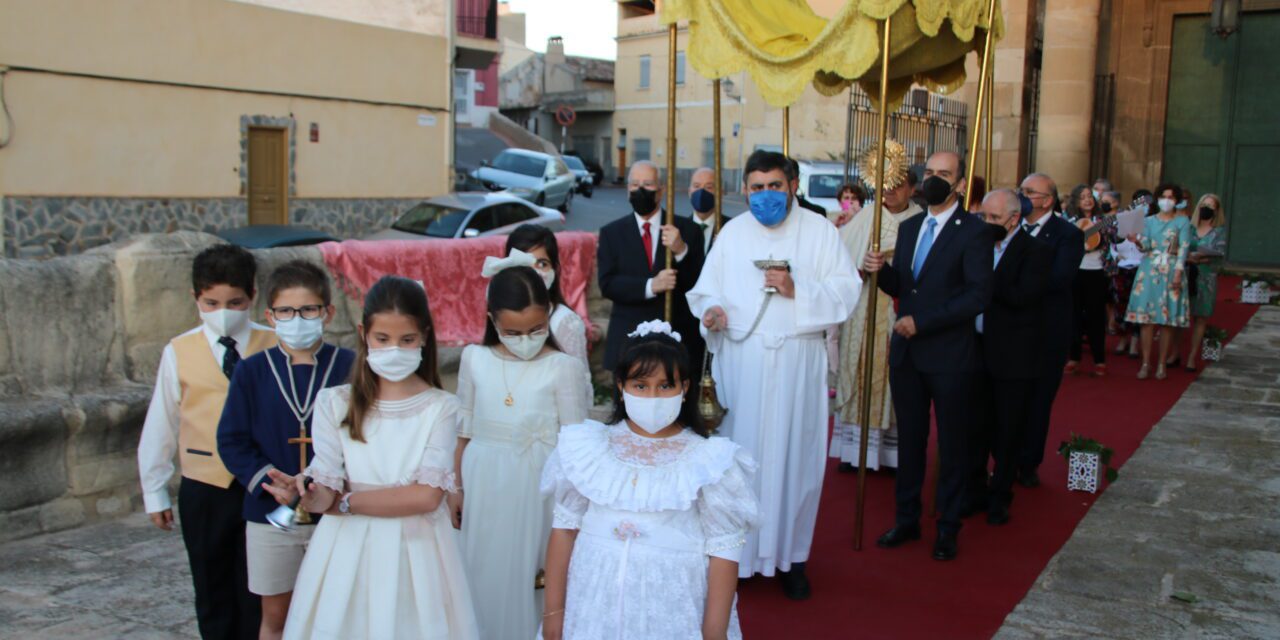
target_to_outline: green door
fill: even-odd
[[[1164,179],[1186,186],[1198,196],[1209,192],[1220,194],[1227,212],[1229,229],[1228,262],[1241,266],[1280,266],[1280,200],[1275,189],[1280,161],[1280,117],[1275,110],[1280,103],[1280,12],[1245,12],[1239,32],[1223,40],[1209,31],[1207,16],[1187,16],[1175,18],[1172,49],[1163,170]]]

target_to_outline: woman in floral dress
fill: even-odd
[[[1217,294],[1218,277],[1227,247],[1227,230],[1225,224],[1225,212],[1217,195],[1209,193],[1202,196],[1193,213],[1195,218],[1188,261],[1197,266],[1196,292],[1191,301],[1192,334],[1186,367],[1188,371],[1196,371],[1196,361],[1208,322],[1214,311]]]
[[[1171,328],[1160,332],[1159,357],[1155,377],[1163,380],[1166,376],[1166,362],[1175,330],[1189,326],[1189,306],[1188,285],[1184,272],[1193,234],[1190,222],[1185,216],[1176,215],[1175,207],[1182,194],[1177,185],[1163,184],[1156,189],[1156,213],[1147,217],[1142,234],[1128,238],[1144,253],[1137,273],[1125,320],[1141,325],[1140,334],[1142,365],[1137,375],[1140,380],[1150,377],[1151,347],[1156,325]]]

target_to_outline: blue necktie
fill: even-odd
[[[919,274],[934,241],[934,232],[937,223],[935,218],[930,217],[927,221],[927,225],[923,236],[916,250],[912,266],[913,278],[918,278]]]

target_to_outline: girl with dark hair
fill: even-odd
[[[560,276],[562,272],[557,241],[553,231],[542,225],[526,224],[518,227],[507,237],[506,252],[509,256],[515,249],[530,254],[536,261],[533,267],[542,278],[548,289],[552,306],[550,321],[550,333],[563,352],[579,360],[589,372],[586,326],[581,317],[566,303],[562,293]]]
[[[516,249],[507,258],[488,257],[483,274],[491,278],[487,293],[487,323],[483,345],[467,346],[462,355],[458,380],[461,419],[454,464],[460,490],[449,499],[454,526],[461,529],[464,561],[483,638],[529,638],[536,633],[541,612],[540,591],[534,590],[545,565],[545,552],[552,525],[552,499],[539,494],[538,481],[544,465],[556,444],[560,426],[586,420],[591,403],[584,380],[587,372],[577,360],[560,351],[548,328],[552,300],[532,256]]]
[[[1140,332],[1142,364],[1137,377],[1144,380],[1151,375],[1151,349],[1156,327],[1161,326],[1158,357],[1155,378],[1164,380],[1172,340],[1176,330],[1189,326],[1189,307],[1188,284],[1185,274],[1186,263],[1192,241],[1193,231],[1187,217],[1175,214],[1175,206],[1182,193],[1175,184],[1162,184],[1155,191],[1157,213],[1146,218],[1142,234],[1128,238],[1136,244],[1143,255],[1132,290],[1125,320],[1141,325]]]
[[[739,558],[746,534],[758,524],[758,502],[752,488],[753,460],[736,444],[724,437],[711,437],[698,418],[689,357],[676,332],[665,322],[650,320],[629,334],[615,369],[615,411],[611,426],[591,421],[565,427],[542,475],[541,490],[555,500],[555,521],[547,552],[546,600],[541,637],[547,639],[635,637],[652,638],[741,638],[735,603]]]
[[[446,523],[445,494],[454,490],[452,456],[456,441],[459,400],[440,388],[435,337],[427,298],[420,283],[387,275],[374,284],[366,296],[350,384],[322,390],[317,396],[312,431],[315,455],[309,467],[293,479],[307,511],[343,517],[323,517],[313,535],[297,579],[283,638],[331,638],[386,637],[393,629],[419,637],[478,638],[479,634],[456,534]],[[284,488],[266,485],[276,497],[289,498]]]
[[[866,199],[865,193],[857,184],[845,183],[839,189],[836,196],[839,203],[840,210],[829,215],[837,227],[842,227],[850,221],[864,206]]]
[[[1112,252],[1117,230],[1115,216],[1104,215],[1103,208],[1088,185],[1081,184],[1072,189],[1066,209],[1066,217],[1084,232],[1085,250],[1074,281],[1072,297],[1074,306],[1073,327],[1068,361],[1063,372],[1070,375],[1076,373],[1083,355],[1083,341],[1087,338],[1094,362],[1093,377],[1105,377],[1107,372],[1106,355],[1108,276],[1116,271],[1116,262]]]

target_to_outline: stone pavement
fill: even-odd
[[[1223,362],[1206,370],[1124,465],[1122,478],[1100,498],[996,636],[1002,639],[1081,637],[1136,638],[1280,638],[1280,308],[1264,307],[1226,350]],[[192,593],[180,534],[157,531],[142,513],[122,519],[0,545],[0,639],[19,638],[197,638]],[[1173,594],[1194,594],[1196,602],[1178,602]]]
[[[1280,308],[1263,306],[1225,351],[1223,362],[1207,368],[1123,466],[1120,479],[1099,498],[1020,604],[1009,614],[996,638],[1006,640],[1073,637],[1144,638],[1280,638]]]

